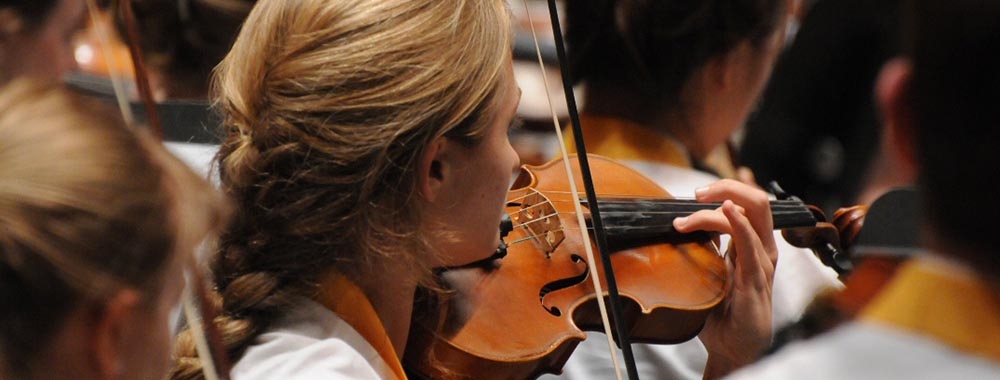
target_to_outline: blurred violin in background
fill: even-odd
[[[880,196],[869,206],[856,206],[838,210],[839,219],[852,221],[847,234],[853,241],[846,248],[840,262],[848,263],[849,267],[840,273],[845,289],[819,294],[798,322],[776,333],[775,341],[771,351],[775,351],[791,341],[806,339],[830,330],[842,323],[852,319],[861,312],[892,278],[902,263],[920,252],[919,241],[920,196],[917,190],[911,187],[903,187],[890,190]]]

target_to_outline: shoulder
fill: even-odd
[[[895,379],[949,379],[953,378],[974,379],[994,378],[1000,369],[1000,365],[981,358],[965,355],[927,338],[880,325],[854,322],[814,339],[790,345],[777,353],[755,364],[734,373],[726,380],[753,379],[837,379],[860,378]]]
[[[627,160],[622,162],[649,178],[665,189],[673,196],[679,198],[693,198],[695,189],[712,183],[719,180],[719,177],[703,172],[689,168],[681,167],[663,163],[644,161]]]
[[[304,379],[371,379],[380,378],[378,373],[362,352],[345,340],[335,339],[310,340],[303,337],[280,333],[268,333],[265,341],[251,347],[233,369],[232,378],[237,380]]]
[[[384,378],[386,367],[373,347],[368,343],[349,325],[334,314],[307,300],[270,330],[259,336],[233,368],[232,375],[234,380],[309,379],[369,379]]]
[[[200,175],[207,177],[211,176],[211,163],[219,148],[219,145],[204,144],[189,142],[181,142],[165,141],[164,144],[169,151],[188,165],[193,170]]]

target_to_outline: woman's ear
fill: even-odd
[[[135,320],[139,315],[140,301],[140,295],[135,290],[128,289],[120,291],[110,298],[102,305],[94,305],[92,312],[93,329],[91,343],[94,364],[102,379],[117,379],[125,369],[125,350],[129,348],[125,343],[129,328],[134,328]]]
[[[445,186],[445,182],[448,177],[448,168],[449,146],[450,142],[446,137],[442,136],[435,139],[428,146],[422,157],[419,167],[419,176],[418,183],[420,194],[429,202],[433,202],[440,196]]]
[[[10,54],[9,50],[13,39],[23,28],[23,20],[19,13],[10,8],[0,8],[0,82],[9,77],[2,72],[9,69],[6,60]]]
[[[736,48],[732,51],[712,57],[702,66],[698,73],[713,92],[732,86],[736,79],[736,74],[735,70],[736,64]]]
[[[0,8],[0,45],[6,41],[12,36],[21,32],[24,26],[23,19],[18,12],[10,8]]]
[[[886,63],[880,72],[876,86],[876,96],[886,132],[885,136],[887,144],[883,144],[884,149],[889,149],[884,153],[896,155],[898,160],[914,170],[917,166],[915,137],[913,133],[913,109],[909,93],[912,71],[911,63],[907,59],[897,58]]]
[[[7,59],[9,57],[12,41],[16,35],[20,33],[24,27],[23,19],[19,13],[10,8],[0,8],[0,82],[9,78],[9,74],[5,75],[4,71],[9,70]]]
[[[744,91],[745,85],[752,79],[756,78],[757,68],[764,64],[763,58],[767,57],[768,49],[780,49],[780,34],[775,32],[773,37],[763,46],[757,47],[753,42],[745,40],[740,42],[727,52],[709,58],[703,66],[703,75],[707,75],[712,94],[721,90],[732,89],[739,91]]]

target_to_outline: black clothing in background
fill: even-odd
[[[222,141],[221,117],[212,109],[207,101],[203,100],[189,99],[191,100],[169,100],[158,103],[156,106],[164,131],[163,141],[182,143],[218,144]],[[68,85],[84,94],[107,102],[113,105],[117,105],[114,92],[109,79],[75,71],[64,79]],[[131,102],[130,107],[138,124],[144,125],[147,119],[146,110],[143,104],[138,102]]]
[[[813,5],[807,14],[794,40],[780,58],[758,110],[749,120],[740,153],[741,163],[753,169],[760,184],[776,179],[786,191],[821,207],[829,213],[840,207],[852,204],[865,183],[868,166],[879,145],[880,125],[874,99],[874,85],[881,66],[898,52],[900,0],[820,0]]]

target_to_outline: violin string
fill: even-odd
[[[579,231],[579,228],[563,227],[537,234],[529,235],[514,240],[506,243],[508,247],[527,241],[538,239],[543,239],[548,233],[555,232],[568,232]],[[629,229],[632,227],[622,226],[616,227],[606,227],[605,230],[625,229]],[[643,227],[658,228],[662,228],[668,225],[655,225],[645,226]],[[588,227],[583,230],[589,231],[593,231],[594,227]]]
[[[535,233],[507,243],[510,246],[521,242],[538,238],[542,238],[549,233],[553,232],[576,231],[580,228],[575,228],[559,227],[561,228],[545,231],[542,233]],[[560,215],[570,215],[575,214],[570,212],[564,212],[544,216],[525,223],[514,224],[513,228],[523,227],[527,228],[527,226],[536,223],[546,221],[546,218],[553,217]],[[653,224],[645,224],[639,228],[652,229],[662,229],[672,227],[672,221],[671,223]],[[605,230],[615,231],[616,230],[635,230],[635,226],[613,225],[605,227]],[[777,213],[772,213],[776,216],[792,215],[794,213],[786,213],[781,212]],[[677,213],[676,217],[687,216],[692,213]],[[592,231],[594,227],[586,227],[585,230]],[[605,214],[616,214],[616,212],[605,212]],[[629,212],[617,212],[627,214]]]
[[[632,198],[624,198],[615,200],[599,201],[603,204],[629,204],[634,199],[638,201],[651,201],[660,206],[677,206],[689,208],[688,210],[680,211],[637,210],[621,211],[605,211],[605,215],[626,215],[640,212],[644,215],[653,215],[671,217],[680,217],[687,216],[701,209],[709,209],[721,207],[721,203],[703,203],[692,200],[674,199],[654,199]],[[772,217],[793,215],[808,211],[800,201],[772,201],[771,210]],[[531,211],[537,208],[557,203],[575,202],[571,200],[553,200],[546,198],[545,202],[521,208],[521,211]],[[523,226],[542,221],[561,214],[556,213],[539,216],[528,222],[517,224],[513,227]],[[508,200],[508,206],[517,206],[519,201],[540,192],[532,189],[530,193]],[[569,193],[567,192],[549,192],[553,193]],[[690,208],[697,208],[691,211]]]
[[[722,203],[714,202],[700,202],[680,200],[663,200],[635,198],[635,200],[629,199],[598,201],[603,205],[633,205],[637,203],[648,202],[661,207],[682,207],[704,209],[708,209],[721,207]],[[772,212],[781,211],[786,211],[809,212],[804,204],[794,201],[772,201],[771,206]],[[522,210],[528,210],[548,204],[561,204],[578,202],[586,203],[582,201],[565,200],[555,199],[557,200],[546,199],[545,202],[541,202],[527,207],[522,207]],[[507,201],[508,206],[515,206],[520,205],[519,201],[528,197],[529,195],[511,199]],[[640,210],[645,213],[653,213],[664,212],[653,209]]]
[[[646,202],[653,203],[659,206],[702,207],[721,207],[721,203],[711,202],[699,202],[694,199],[688,198],[656,198],[636,197],[633,195],[615,195],[603,194],[606,200],[598,200],[602,204],[626,204]],[[771,201],[771,208],[773,212],[782,209],[790,209],[798,211],[808,211],[802,201],[784,200]],[[542,193],[532,188],[530,192],[507,201],[508,206],[515,206],[519,205],[521,201],[527,198]],[[545,202],[538,203],[538,205],[558,203],[577,202],[585,202],[582,200],[573,200],[559,199],[553,200],[543,196]],[[547,191],[548,194],[570,194],[570,192],[558,191]],[[529,210],[537,206],[536,204],[522,209]],[[642,211],[645,212],[658,212],[656,211]]]
[[[665,216],[669,218],[689,216],[699,210],[669,211],[643,210],[641,211],[606,211],[602,214],[613,216],[618,215],[632,215],[638,213],[645,215]],[[549,218],[556,217],[560,215],[573,215],[576,213],[570,212],[558,212],[548,214],[540,215],[527,222],[521,223],[515,223],[513,227],[517,227],[526,226],[534,223],[546,221]],[[799,214],[804,211],[800,208],[785,209],[779,206],[771,212],[772,217],[790,216]],[[526,210],[530,211],[544,206],[542,204],[521,208],[518,212]],[[701,205],[716,207],[721,207],[721,204],[714,204],[702,203]],[[511,214],[512,220],[516,220],[515,215]],[[709,208],[703,209],[708,211]]]
[[[579,231],[579,228],[573,228],[563,227],[558,229],[552,230],[545,233],[530,235],[525,236],[506,243],[508,247],[521,243],[538,239],[543,239],[548,233],[553,232],[570,232]],[[595,228],[591,227],[588,227],[583,230],[591,231]],[[622,226],[616,228],[624,229],[629,227]],[[662,227],[666,225],[658,225],[656,226],[650,226],[653,227]],[[606,228],[605,230],[612,229],[614,228]]]
[[[533,224],[547,221],[550,218],[556,217],[560,215],[571,215],[574,213],[568,212],[563,212],[544,216],[521,223],[517,223],[513,225],[514,228],[521,227],[526,227]],[[662,212],[655,215],[670,220],[682,217],[692,216],[693,212],[682,212],[672,213]],[[800,214],[796,212],[779,212],[771,214],[777,219],[783,217],[791,217],[800,216]],[[626,215],[630,216],[635,213],[629,212],[619,212],[609,211],[604,214],[611,216]],[[604,228],[607,229],[612,230],[616,228],[635,228],[632,226],[608,226]],[[661,225],[647,223],[642,225],[642,227],[656,227]]]
[[[517,242],[520,240],[543,237],[548,233],[555,232],[574,231],[578,231],[579,227],[560,227],[560,228],[549,230],[542,233],[537,233],[533,235],[527,235],[523,238],[512,241]],[[672,227],[672,224],[651,224],[642,226],[642,228],[657,229]],[[637,228],[630,226],[609,226],[604,228],[607,230],[613,231],[617,230],[633,230]],[[594,227],[586,227],[585,231],[593,231]],[[514,243],[508,242],[508,246]]]
[[[622,204],[626,205],[633,204],[650,203],[665,206],[685,206],[710,205],[721,206],[721,202],[699,202],[693,199],[673,198],[669,199],[665,198],[643,198],[631,196],[625,196],[618,198],[613,196],[597,201],[601,204]],[[770,201],[771,208],[784,208],[802,210],[807,209],[806,205],[798,201]],[[587,203],[582,199],[577,201],[568,199],[546,199],[545,203],[567,203],[574,202]],[[508,203],[516,203],[515,200],[520,200],[527,197],[524,196],[508,200]]]
[[[519,204],[522,200],[526,199],[531,196],[539,193],[537,190],[532,192],[515,198],[509,199],[507,201],[508,204],[515,203],[515,204]]]
[[[634,194],[621,193],[617,194],[611,193],[602,193],[601,196],[605,200],[598,200],[602,203],[610,203],[645,202],[647,201],[659,204],[697,204],[706,202],[698,202],[695,198],[687,197],[674,197],[672,198],[660,197],[638,196]],[[806,206],[803,202],[796,200],[770,200],[772,207],[776,205],[801,208]],[[530,193],[508,200],[508,202],[520,200],[535,194],[542,194],[539,190],[532,189]],[[570,191],[546,190],[543,194],[567,195],[574,194]],[[573,200],[559,199],[553,200],[546,197],[546,202],[570,202]],[[577,192],[577,196],[581,202],[585,202],[584,194]]]
[[[513,224],[513,228],[523,227],[527,228],[529,226],[536,223],[547,222],[550,218],[557,217],[561,215],[575,215],[571,212],[557,212],[552,214],[543,215],[526,222]],[[643,214],[651,214],[663,217],[670,220],[677,218],[690,216],[694,212],[647,212]],[[772,216],[776,219],[788,216],[794,216],[799,214],[799,212],[791,212],[779,211],[777,212],[772,212]],[[603,214],[610,216],[625,215],[631,215],[635,212],[621,211],[607,211]],[[634,229],[634,226],[617,226],[614,225],[605,227],[606,230],[625,229]],[[654,228],[666,226],[668,224],[645,224],[640,227]]]
[[[644,215],[669,216],[679,217],[688,216],[698,211],[713,210],[717,209],[722,206],[719,204],[711,207],[691,210],[681,210],[675,211],[667,210],[663,211],[653,210],[642,210],[608,211],[602,212],[602,214],[615,215],[633,215],[640,214]],[[794,215],[802,214],[805,211],[797,209],[772,209],[771,214],[774,217]],[[575,213],[566,211],[561,212],[557,212],[542,215],[532,218],[532,222],[560,215],[572,215]],[[510,215],[514,220],[515,214],[525,211],[532,211],[543,206],[532,206],[518,210]],[[515,224],[516,227],[522,224]]]

